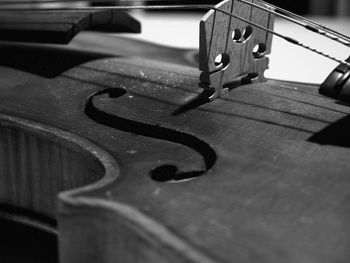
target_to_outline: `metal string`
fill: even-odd
[[[312,52],[342,64],[350,66],[350,62],[343,60],[337,58],[305,44],[295,39],[277,32],[246,19],[239,16],[210,5],[196,4],[198,5],[166,5],[134,6],[108,6],[86,7],[75,7],[74,10],[110,10],[108,9],[117,10],[144,9],[153,10],[175,10],[198,9],[214,10],[235,18],[246,23],[272,34],[294,45],[299,46]],[[31,1],[19,0],[14,0],[12,1],[4,1],[0,2],[0,6],[7,4],[12,4],[45,3],[69,3],[80,2],[76,0],[44,0],[40,1],[36,0]],[[328,36],[325,34],[320,32],[308,24],[304,24],[294,19],[288,17],[288,20],[303,26],[308,29],[323,36]],[[21,8],[20,10],[29,10],[33,11],[40,10],[72,10],[72,8],[52,8],[44,7],[42,8]],[[281,15],[277,12],[268,8],[265,8],[245,0],[238,0],[240,1],[264,10],[272,14]],[[0,11],[19,10],[19,8],[0,8]],[[81,2],[110,2],[112,1],[100,0],[89,0]],[[334,41],[339,41],[338,37],[336,38],[330,38]],[[345,41],[340,43],[350,46]],[[294,17],[299,15],[291,13]],[[287,19],[285,15],[281,17]],[[166,2],[170,0],[162,0]],[[276,7],[272,6],[270,7],[274,8]],[[262,0],[261,2],[265,4]],[[318,26],[322,26],[317,24],[316,24]]]
[[[244,0],[239,0],[239,1],[262,10],[272,13],[277,16],[296,24],[303,27],[308,30],[321,35],[346,46],[350,48],[350,37],[340,33],[334,30],[317,23],[304,17],[298,15],[289,11],[266,2],[262,0],[256,0],[262,4],[266,7]],[[27,4],[32,4],[41,3],[39,4],[66,3],[79,2],[79,0],[26,0],[17,0],[11,1],[1,1],[0,5]],[[113,0],[89,0],[80,2],[94,2],[96,3],[101,2],[113,2]],[[140,2],[140,0],[118,0],[117,2],[129,3],[136,2]],[[158,2],[172,2],[175,0],[158,0]],[[157,2],[152,0],[142,0],[142,2],[150,2],[148,1]]]
[[[334,41],[338,42],[350,48],[350,37],[340,33],[334,30],[317,23],[313,21],[284,9],[261,0],[256,0],[262,4],[266,7],[244,0],[237,0],[239,1],[252,6],[271,13],[284,19],[303,27],[308,30],[321,35],[325,37],[329,38]],[[11,0],[1,1],[0,5],[27,4],[34,4],[38,3],[43,4],[62,3],[85,2],[96,2],[94,3],[103,2],[103,3],[110,2],[127,3],[140,2],[140,0],[120,0],[116,1],[110,0],[87,0],[85,1],[73,0],[17,0],[11,1]],[[143,0],[141,2],[172,2],[175,0]],[[196,5],[202,5],[201,3]]]
[[[340,33],[330,28],[315,22],[311,20],[289,11],[279,7],[266,2],[262,0],[257,0],[261,3],[277,11],[278,12],[294,17],[309,24],[314,26],[318,28],[334,34],[344,39],[346,39],[350,41],[350,37]]]
[[[309,21],[302,17],[292,13],[286,10],[271,6],[262,1],[258,1],[271,8],[269,8],[258,5],[252,2],[249,2],[245,0],[238,0],[244,3],[257,8],[271,13],[277,16],[289,21],[302,27],[310,31],[321,35],[348,47],[350,47],[350,38],[339,33],[333,30],[325,29],[325,27],[320,28],[321,26],[315,22]]]

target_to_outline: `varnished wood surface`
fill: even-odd
[[[60,235],[62,262],[291,262],[332,263],[348,261],[350,254],[348,199],[349,191],[349,107],[319,95],[317,86],[274,81],[238,87],[223,97],[204,105],[197,97],[201,90],[198,86],[199,71],[194,67],[129,57],[103,57],[86,60],[50,77],[18,69],[17,65],[1,66],[0,77],[0,113],[16,116],[72,133],[99,146],[112,155],[120,170],[118,180],[108,183],[100,183],[60,194],[58,220]],[[166,165],[176,165],[180,171],[206,171],[194,180],[177,183],[168,183],[151,176],[154,169]],[[88,98],[105,119],[89,118],[85,108]],[[9,173],[21,180],[23,173]],[[59,174],[49,181],[63,179]],[[5,200],[16,197],[4,195]],[[68,51],[66,57],[68,62],[71,55]],[[212,149],[216,156],[211,155],[208,149]],[[42,190],[51,188],[42,184]],[[100,95],[90,96],[104,90]]]
[[[33,42],[46,43],[65,44],[69,43],[74,36],[83,30],[95,30],[99,31],[139,33],[141,29],[140,23],[125,12],[118,10],[76,10],[71,10],[0,10],[0,40],[24,42]]]

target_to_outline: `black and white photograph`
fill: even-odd
[[[0,263],[350,263],[350,0],[0,0]]]

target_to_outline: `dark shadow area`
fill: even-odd
[[[90,61],[103,58],[110,57],[110,55],[98,53],[74,50],[70,50],[66,48],[57,46],[31,45],[9,44],[0,43],[0,65],[20,70],[44,77],[49,78],[53,78],[74,67],[87,62]]]
[[[311,137],[308,140],[308,141],[316,143],[323,145],[330,145],[344,147],[350,147],[350,116],[347,116],[330,125],[321,131],[315,134]]]
[[[205,172],[203,171],[198,171],[182,172],[178,172],[178,168],[176,166],[172,165],[165,165],[157,167],[150,172],[150,177],[154,180],[160,182],[182,182],[191,180],[196,178],[200,176]]]
[[[208,85],[202,83],[198,84],[204,88],[203,92],[187,102],[183,105],[182,105],[172,113],[172,116],[176,116],[197,108],[205,104],[210,102],[210,97],[215,94],[215,89],[213,88],[208,88]],[[237,78],[233,81],[224,85],[223,88],[228,90],[229,91],[246,84],[251,84],[251,80],[248,75],[247,77],[243,78]]]
[[[350,107],[350,102],[338,101],[336,102],[335,103],[342,106]]]
[[[236,78],[232,81],[223,85],[223,88],[227,88],[229,91],[242,86],[245,85],[250,84],[252,83],[251,78],[250,79],[248,74],[247,76],[243,77],[238,77]]]
[[[197,108],[202,105],[210,102],[210,101],[209,97],[216,91],[214,90],[204,89],[204,91],[200,94],[193,98],[183,105],[182,105],[171,114],[174,116],[176,116],[191,110]]]
[[[0,219],[0,263],[58,263],[57,238],[56,236],[32,227],[22,224],[3,219]]]

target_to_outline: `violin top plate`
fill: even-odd
[[[94,56],[76,60],[77,64],[54,74],[41,74],[11,65],[2,65],[0,72],[0,112],[68,131],[101,147],[111,155],[120,170],[115,180],[89,188],[76,189],[60,195],[58,221],[62,237],[63,258],[86,255],[86,262],[92,259],[83,251],[87,250],[102,262],[108,258],[140,257],[146,262],[340,262],[347,259],[348,237],[348,172],[350,168],[348,131],[350,110],[347,105],[337,104],[334,100],[318,95],[318,86],[270,80],[266,82],[241,86],[233,89],[227,94],[209,103],[198,99],[202,89],[198,87],[199,70],[192,66],[186,66],[142,58],[97,56],[93,51]],[[61,49],[70,61],[88,54]],[[40,52],[50,52],[43,48]],[[109,253],[96,253],[103,250]]]

